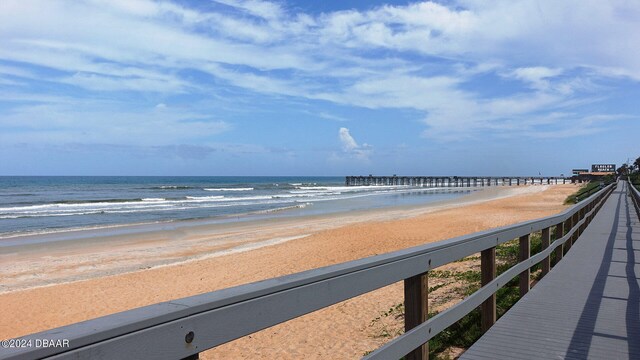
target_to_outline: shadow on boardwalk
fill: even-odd
[[[638,277],[635,271],[635,250],[633,246],[631,219],[632,213],[629,203],[629,197],[618,197],[616,213],[607,242],[606,249],[603,255],[601,264],[590,291],[585,305],[572,337],[567,352],[567,358],[585,359],[589,357],[589,353],[594,337],[608,337],[627,342],[629,359],[640,359],[640,310],[638,304],[640,304],[640,288],[637,281]],[[602,333],[595,331],[603,299],[608,299],[626,302],[626,337]],[[621,277],[610,272],[612,262],[624,263],[627,283],[629,288],[629,293],[627,298],[611,296],[605,290],[606,284],[609,277]],[[614,260],[614,248],[625,251],[627,255],[626,262]],[[622,248],[615,248],[616,240],[624,228],[626,247]],[[619,225],[621,216],[626,217],[626,226]],[[622,213],[621,210],[622,201],[625,201]]]
[[[463,355],[462,359],[640,359],[640,222],[627,193],[627,183],[621,183],[563,260],[506,314],[479,340]]]

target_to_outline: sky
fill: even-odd
[[[640,156],[640,109],[640,4],[635,0],[511,0],[389,1],[288,1],[236,0],[171,1],[129,0],[1,0],[0,5],[0,175],[328,175],[537,175],[556,176],[597,163],[622,163]]]

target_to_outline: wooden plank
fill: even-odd
[[[405,333],[426,321],[428,318],[428,273],[425,273],[405,279],[404,284],[405,327]],[[406,360],[428,360],[428,341],[405,356]]]
[[[496,248],[492,246],[492,248],[481,251],[481,285],[484,286],[494,280],[496,275]],[[496,320],[496,295],[494,294],[481,304],[481,328],[483,333],[493,326]]]
[[[530,238],[529,234],[519,237],[519,255],[518,259],[520,263],[530,258]],[[521,297],[525,295],[530,289],[530,270],[529,268],[519,274],[519,292]]]

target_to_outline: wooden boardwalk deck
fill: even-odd
[[[617,188],[562,261],[508,312],[480,339],[460,358],[462,359],[640,359],[640,223],[630,198],[626,195],[628,183],[620,182]]]

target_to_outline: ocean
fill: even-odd
[[[458,189],[426,188],[403,186],[370,186],[348,187],[344,186],[344,177],[141,177],[123,176],[87,177],[83,176],[57,177],[42,176],[38,177],[0,176],[0,239],[25,235],[44,234],[75,229],[89,229],[112,227],[129,224],[143,224],[169,222],[196,219],[207,219],[219,222],[279,217],[312,215],[381,208],[392,206],[416,205],[454,198],[468,192]]]

